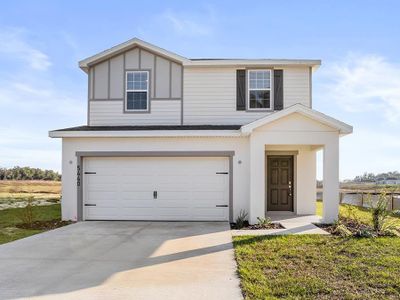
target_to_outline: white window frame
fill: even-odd
[[[258,111],[273,110],[273,82],[273,74],[272,69],[248,69],[247,72],[247,110],[254,111]],[[269,91],[270,93],[270,103],[269,107],[261,108],[250,108],[250,91],[258,91]],[[256,89],[258,88],[250,88],[250,73],[253,72],[261,72],[259,71],[267,72],[269,73],[270,79],[270,88]]]
[[[126,71],[125,78],[125,111],[130,112],[148,112],[150,108],[149,105],[149,101],[150,79],[150,75],[149,71],[145,70],[128,70],[130,71]],[[128,109],[127,101],[128,99],[127,98],[128,92],[146,92],[147,97],[146,98],[146,109]],[[147,88],[146,90],[132,89],[128,89],[128,73],[146,73],[147,75]]]

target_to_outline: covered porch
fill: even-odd
[[[301,105],[295,105],[291,107],[244,126],[241,130],[250,134],[250,196],[249,219],[250,223],[256,223],[258,217],[265,217],[311,215],[315,215],[316,207],[316,151],[323,150],[323,214],[321,222],[326,223],[332,223],[338,218],[339,202],[339,138],[343,135],[353,132],[351,126]]]

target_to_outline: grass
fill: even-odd
[[[250,236],[234,237],[234,245],[242,289],[246,299],[400,299],[400,238],[377,238],[373,239],[361,238],[354,238],[346,239],[330,236],[308,235],[292,235],[288,236],[268,236],[260,237]]]
[[[345,204],[341,204],[339,207],[339,215],[340,217],[353,219],[356,218],[362,223],[366,225],[372,226],[372,217],[369,209],[367,208],[356,206]],[[323,202],[319,201],[317,201],[316,208],[316,214],[320,216],[322,216],[323,206]],[[390,216],[387,220],[393,221],[400,224],[400,217]]]
[[[36,200],[45,200],[49,202],[57,202],[60,200],[61,188],[61,182],[55,181],[35,181],[23,180],[19,181],[11,180],[4,181],[0,181],[0,203],[6,203],[21,202],[26,201],[29,197],[33,197]]]
[[[241,287],[246,299],[400,299],[400,238],[392,237],[366,238],[344,238],[336,236],[306,235],[288,235],[284,236],[242,236],[233,238],[238,270],[241,280]],[[369,209],[350,205],[341,204],[339,213],[341,218],[357,219],[363,224],[372,225],[372,219]],[[316,214],[322,215],[322,202],[318,201]],[[391,216],[391,219],[400,222],[400,218]]]
[[[2,244],[36,234],[46,230],[23,229],[16,227],[17,224],[22,222],[20,218],[23,208],[10,208],[12,209],[0,210],[0,244]],[[36,221],[48,221],[61,218],[61,209],[60,204],[53,204],[55,205],[39,206],[32,207],[34,212]]]

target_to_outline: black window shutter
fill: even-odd
[[[283,108],[283,70],[274,70],[274,110],[282,110]]]
[[[237,99],[236,100],[236,109],[239,110],[246,110],[246,70],[237,70],[236,79],[236,84],[237,88],[236,95]]]

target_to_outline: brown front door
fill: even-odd
[[[293,156],[267,156],[267,176],[266,180],[267,190],[267,211],[293,211]]]

